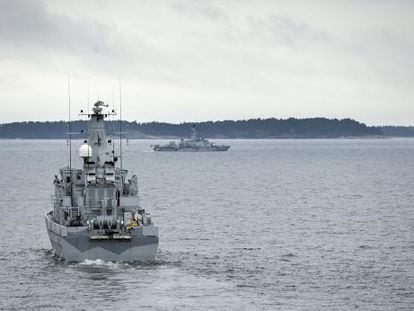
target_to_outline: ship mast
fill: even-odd
[[[113,160],[115,157],[115,104],[114,93],[114,89],[112,86],[112,116],[111,120],[112,130],[111,136],[112,144],[112,150]]]
[[[67,84],[68,90],[68,126],[69,144],[69,165],[70,171],[72,168],[72,151],[71,132],[71,106],[70,87],[70,78],[68,74]]]
[[[119,126],[119,132],[120,156],[120,164],[121,172],[123,168],[123,164],[122,145],[122,94],[121,79],[119,76],[119,95],[120,107]]]

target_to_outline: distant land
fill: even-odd
[[[271,118],[267,119],[254,119],[233,121],[231,120],[221,121],[193,122],[175,124],[159,122],[153,122],[139,123],[135,121],[122,121],[122,131],[129,132],[124,136],[131,139],[148,138],[173,138],[188,137],[191,125],[195,124],[199,134],[207,138],[224,138],[233,139],[237,138],[252,139],[279,138],[342,138],[397,137],[414,137],[414,127],[384,126],[369,126],[351,119],[337,119],[317,118],[297,119],[293,118],[283,119]],[[68,127],[66,121],[47,121],[45,122],[19,122],[0,124],[0,139],[65,139]],[[72,132],[87,132],[87,121],[78,120],[71,123]],[[115,132],[119,131],[119,121],[110,122],[106,125],[109,133],[114,126]],[[86,135],[73,135],[82,139]]]

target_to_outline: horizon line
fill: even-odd
[[[236,122],[240,121],[259,120],[266,120],[273,119],[285,121],[291,119],[300,120],[319,119],[336,120],[340,121],[345,120],[352,120],[365,125],[368,127],[385,127],[389,126],[394,127],[414,127],[414,124],[409,125],[393,124],[369,124],[350,117],[344,117],[340,118],[334,117],[312,116],[314,117],[289,117],[285,118],[271,117],[253,117],[241,119],[218,119],[214,120],[192,121],[162,121],[158,120],[144,121],[133,120],[123,119],[122,122],[135,122],[140,124],[153,123],[163,123],[176,125],[192,123],[220,122],[231,121]],[[63,122],[67,123],[69,120],[21,120],[19,121],[0,122],[0,126],[15,123],[27,123],[31,122],[35,123],[56,122]],[[73,119],[69,122],[83,121],[87,121],[89,120],[84,120],[80,119]],[[114,122],[119,122],[119,120],[107,120],[107,122],[116,121]]]

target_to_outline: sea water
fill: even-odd
[[[414,303],[414,139],[380,139],[371,140],[215,140],[233,146],[226,152],[194,153],[159,153],[151,151],[150,145],[161,141],[131,140],[124,147],[123,166],[138,177],[140,205],[152,213],[152,219],[160,229],[160,243],[156,261],[149,263],[104,262],[100,260],[69,264],[58,260],[53,255],[44,224],[44,214],[52,208],[53,179],[59,168],[68,164],[68,147],[64,140],[0,140],[0,310],[336,310],[412,310]],[[73,141],[73,165],[81,165],[76,154],[81,142]]]

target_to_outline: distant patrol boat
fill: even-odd
[[[55,194],[52,198],[53,209],[45,215],[45,220],[48,234],[55,254],[66,261],[82,261],[86,259],[92,260],[101,259],[107,261],[136,261],[151,260],[155,258],[158,245],[158,227],[154,226],[149,213],[139,206],[137,176],[133,176],[127,180],[127,170],[122,168],[122,153],[120,167],[115,167],[118,160],[113,147],[114,142],[106,137],[104,120],[109,114],[103,113],[103,107],[109,106],[100,101],[94,103],[93,113],[89,115],[89,136],[78,152],[83,162],[83,169],[76,169],[69,166],[60,169],[59,176],[55,175]]]
[[[218,145],[211,143],[203,137],[199,136],[196,129],[194,124],[191,129],[192,131],[189,139],[181,139],[178,144],[172,140],[169,144],[163,145],[155,145],[151,147],[155,151],[165,151],[170,152],[174,151],[189,152],[196,152],[203,151],[201,152],[216,151],[226,151],[231,147],[228,145]]]

